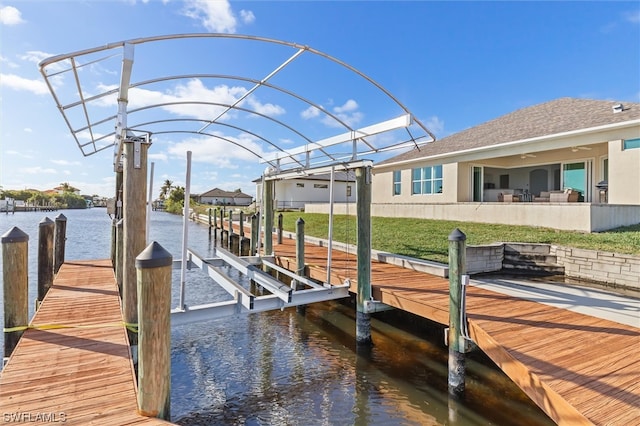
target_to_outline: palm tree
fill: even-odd
[[[159,198],[163,200],[166,199],[171,189],[173,182],[168,179],[166,179],[163,185],[160,189],[160,194]]]

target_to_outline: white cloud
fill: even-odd
[[[21,77],[14,74],[0,74],[0,86],[9,88],[20,91],[26,91],[39,95],[49,94],[49,91],[44,81],[38,80],[32,80]]]
[[[623,17],[625,21],[635,24],[639,24],[640,22],[640,11],[631,11],[633,12],[628,12],[624,13]]]
[[[207,0],[185,0],[185,7],[184,14],[188,17],[197,20],[208,30],[212,32],[229,33],[235,33],[237,21],[227,0],[219,0],[215,1]]]
[[[440,117],[435,116],[431,116],[426,120],[425,125],[431,132],[438,136],[442,134],[444,131],[444,121],[439,118]]]
[[[280,106],[269,103],[263,104],[258,101],[253,95],[247,99],[247,103],[251,106],[253,110],[259,113],[269,116],[276,116],[285,114],[285,109]]]
[[[22,19],[21,12],[17,8],[10,6],[6,6],[1,8],[0,9],[0,24],[9,26],[13,25],[17,25],[26,22]]]
[[[51,160],[51,162],[57,165],[69,166],[70,165],[80,165],[82,164],[78,161],[59,160]]]
[[[31,128],[27,128],[29,127],[25,128],[22,130],[26,133],[32,133],[33,131],[33,129]]]
[[[237,160],[246,161],[257,162],[258,157],[252,153],[259,155],[264,155],[262,148],[253,138],[248,135],[241,135],[237,137],[226,135],[219,133],[218,135],[236,143],[236,145],[224,140],[217,138],[188,138],[181,141],[170,146],[167,151],[172,157],[179,158],[184,158],[187,151],[192,151],[193,162],[205,162],[217,167],[234,169],[238,167]]]
[[[333,108],[334,112],[338,113],[342,113],[354,111],[358,109],[358,105],[356,101],[351,99],[350,99],[346,101],[344,105],[336,107]]]
[[[254,22],[256,18],[252,11],[244,10],[244,9],[240,11],[240,16],[244,24],[250,24]]]
[[[0,55],[0,63],[6,64],[7,67],[12,68],[19,68],[19,65]]]
[[[33,155],[22,153],[24,152],[21,152],[13,150],[8,150],[4,153],[8,155],[13,155],[18,156],[24,158],[30,159],[34,158]]]
[[[51,168],[45,168],[38,166],[33,167],[21,168],[20,171],[24,173],[31,174],[54,174],[58,172],[55,169]]]
[[[150,153],[148,156],[150,160],[152,160],[166,162],[168,161],[168,157],[166,153]]]
[[[319,116],[321,111],[317,108],[313,106],[308,107],[308,108],[301,112],[300,116],[304,119],[310,119]]]
[[[334,115],[347,125],[351,127],[355,127],[360,122],[364,116],[363,112],[357,111],[359,106],[355,100],[349,99],[341,106],[337,106],[332,109]],[[321,121],[331,127],[342,127],[342,124],[327,116]]]

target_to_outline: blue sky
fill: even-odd
[[[36,65],[45,58],[139,37],[187,33],[225,33],[250,35],[304,44],[347,63],[377,81],[440,138],[527,106],[567,96],[571,97],[640,102],[640,6],[638,2],[452,2],[204,1],[200,0],[0,1],[0,185],[6,189],[49,189],[67,181],[85,194],[113,195],[114,179],[111,148],[86,157],[82,155],[56,106]],[[253,181],[266,167],[239,146],[188,133],[154,134],[149,159],[154,162],[154,196],[165,179],[184,186],[186,150],[193,151],[192,192],[203,192],[215,187],[255,194]],[[293,54],[295,49],[258,43],[189,41],[136,48],[133,78],[138,81],[156,76],[184,73],[230,74],[261,80]],[[356,129],[398,116],[398,107],[354,74],[305,53],[270,81],[310,99]],[[234,102],[253,85],[237,80],[189,78],[150,86],[131,94],[129,108],[188,95],[200,99]],[[262,89],[252,94],[243,105],[301,129],[315,141],[344,131],[309,106],[273,92]],[[229,116],[242,126],[288,149],[301,145],[295,134],[238,112]],[[106,61],[81,75],[90,92],[116,86],[119,63]],[[224,126],[210,131],[258,152],[269,152],[255,136]],[[200,117],[218,111],[202,107],[198,110],[164,110],[165,117]],[[116,114],[114,102],[104,102],[97,107],[104,115]]]

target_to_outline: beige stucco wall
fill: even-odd
[[[640,204],[640,149],[634,149],[622,150],[623,144],[622,140],[615,140],[608,143],[609,171],[609,191],[608,195],[610,204]]]
[[[401,168],[401,195],[393,195],[393,171],[398,169],[374,168],[372,174],[372,203],[414,203],[420,205],[435,203],[449,203],[457,201],[457,194],[459,193],[457,172],[458,168],[457,163],[443,164],[443,192],[440,194],[424,194],[412,195],[412,169],[441,163],[417,163]]]

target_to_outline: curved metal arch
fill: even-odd
[[[229,127],[248,134],[257,138],[263,141],[281,152],[285,152],[282,148],[262,136],[255,133],[244,128],[227,123],[217,122],[217,126],[222,126]],[[183,121],[188,122],[192,121],[195,122],[206,122],[206,120],[201,119],[187,118],[183,119],[178,118],[172,119],[156,120],[137,124],[129,128],[134,130],[159,123],[166,122],[179,122]],[[183,133],[180,131],[159,131],[155,132],[151,132],[154,134],[171,133]],[[189,131],[185,131],[183,132],[208,135],[208,133],[204,133]],[[294,160],[301,166],[304,166],[300,161]],[[273,165],[271,162],[265,159],[265,161]]]
[[[216,75],[220,78],[227,78],[240,81],[252,82],[255,86],[231,105],[217,104],[228,109],[215,118],[204,122],[209,123],[200,129],[201,132],[231,110],[241,110],[251,114],[258,114],[283,126],[306,140],[310,147],[335,160],[324,148],[328,145],[314,143],[300,131],[268,116],[237,106],[257,88],[265,87],[279,91],[312,106],[350,131],[354,136],[357,132],[344,122],[321,106],[289,90],[271,84],[266,81],[303,54],[308,52],[340,66],[362,78],[385,95],[405,112],[410,121],[420,127],[431,140],[435,140],[435,136],[415,117],[411,114],[408,108],[379,83],[354,67],[339,59],[306,45],[264,37],[234,34],[188,33],[138,38],[112,43],[106,45],[51,57],[40,62],[39,69],[68,127],[85,156],[92,155],[84,152],[83,148],[93,144],[94,153],[114,145],[119,146],[115,157],[119,159],[121,144],[126,135],[128,112],[134,112],[142,109],[127,111],[128,91],[131,87],[136,87],[156,81],[169,80],[177,77],[168,76],[160,79],[144,81],[131,86],[130,80],[133,63],[133,47],[137,45],[167,40],[188,39],[235,39],[268,43],[297,49],[297,52],[263,79],[259,80],[238,76],[228,76]],[[94,62],[110,58],[115,55],[110,55],[84,63],[77,62],[76,57],[107,51],[112,49],[121,49],[122,58],[122,69],[118,100],[118,114],[92,123],[86,108],[87,102],[116,93],[119,90],[112,90],[105,93],[85,98],[78,76],[78,69]],[[76,79],[80,101],[63,107],[48,77],[60,74],[71,71]],[[92,126],[116,119],[116,130],[114,143],[98,149],[96,142],[104,139],[104,137],[95,138]],[[70,118],[65,114],[64,109],[82,104],[87,126],[74,130]],[[69,69],[48,74],[46,68],[52,64],[69,59]],[[91,142],[80,144],[77,133],[89,129]],[[360,133],[356,138],[362,141],[375,153],[383,150],[374,147],[364,139],[365,133]],[[406,130],[416,146],[419,139],[414,138],[407,125]],[[354,139],[354,157],[361,154],[356,148]],[[287,158],[295,160],[290,154]],[[191,101],[186,103],[199,103]]]
[[[192,38],[220,38],[237,39],[257,41],[281,45],[303,50],[318,55],[347,69],[363,78],[380,90],[402,108],[406,113],[411,115],[416,123],[435,141],[435,136],[416,118],[412,115],[409,109],[379,83],[369,76],[343,61],[323,52],[308,46],[293,42],[289,42],[271,38],[256,36],[237,34],[207,33],[186,33],[182,34],[164,35],[138,38],[111,43],[104,46],[90,49],[81,50],[74,53],[59,55],[43,60],[39,64],[41,71],[47,66],[53,63],[76,56],[84,55],[114,48],[123,47],[127,44],[133,45],[166,40]]]

